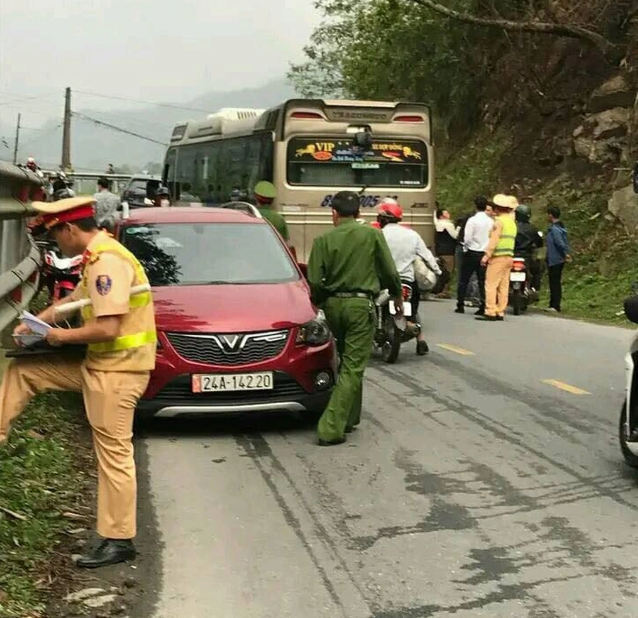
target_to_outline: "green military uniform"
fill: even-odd
[[[289,241],[290,237],[287,223],[282,215],[271,207],[262,205],[259,209],[261,215],[265,219],[276,229],[285,241]]]
[[[382,289],[388,289],[393,298],[401,295],[401,281],[385,238],[374,228],[358,224],[355,219],[345,219],[337,227],[315,239],[308,264],[308,280],[310,284],[314,303],[324,309],[330,327],[336,339],[341,363],[338,382],[318,426],[319,440],[326,442],[335,442],[343,439],[345,433],[360,422],[362,402],[362,378],[371,353],[375,327],[375,316],[373,300]]]

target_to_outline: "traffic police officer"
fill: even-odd
[[[395,301],[399,314],[403,311],[402,287],[399,275],[384,236],[371,226],[357,224],[359,213],[359,197],[355,192],[345,191],[336,194],[331,202],[334,228],[315,239],[308,264],[308,280],[311,287],[313,302],[324,309],[330,327],[336,339],[341,362],[338,381],[318,425],[319,444],[324,446],[345,443],[345,435],[360,423],[362,400],[362,379],[371,351],[375,328],[375,316],[373,300],[382,289],[387,289]]]
[[[126,248],[105,232],[98,230],[93,214],[93,197],[75,197],[51,203],[33,202],[34,208],[39,211],[50,234],[66,255],[85,254],[83,277],[73,294],[42,312],[39,318],[54,325],[56,308],[71,301],[90,299],[90,304],[82,309],[84,326],[72,329],[50,328],[46,338],[50,345],[87,344],[85,359],[70,357],[61,350],[60,354],[18,357],[8,366],[0,390],[0,445],[7,440],[11,423],[37,393],[48,390],[82,392],[87,415],[92,431],[98,469],[97,533],[104,539],[94,551],[78,560],[78,567],[94,568],[134,559],[136,553],[132,540],[136,534],[136,472],[133,454],[132,429],[135,406],[147,387],[151,370],[155,367],[156,331],[151,292],[131,296],[131,287],[149,283],[141,264]],[[26,326],[20,324],[13,334],[28,333]]]
[[[485,290],[486,294],[486,304],[485,315],[475,318],[484,321],[503,321],[508,304],[510,274],[513,264],[513,260],[517,230],[517,225],[514,219],[514,211],[519,205],[517,200],[514,196],[503,194],[497,194],[492,200],[496,217],[487,248],[481,262],[482,266],[487,266]]]
[[[274,185],[267,181],[259,181],[254,188],[255,199],[259,208],[262,217],[268,221],[279,233],[284,240],[290,245],[290,236],[286,221],[282,215],[273,208],[273,204],[276,197],[276,190]]]

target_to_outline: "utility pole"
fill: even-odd
[[[61,167],[65,171],[69,171],[71,168],[71,161],[70,150],[71,146],[70,142],[71,120],[71,88],[67,86],[65,93],[65,104],[64,115],[63,132],[62,155]]]
[[[17,163],[18,152],[19,142],[19,137],[21,117],[21,115],[19,112],[17,119],[16,134],[15,136],[14,149],[13,164],[16,165]]]

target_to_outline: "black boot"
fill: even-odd
[[[104,539],[100,545],[89,554],[78,559],[76,565],[81,568],[93,569],[128,561],[133,560],[136,556],[136,551],[132,541],[128,540]]]

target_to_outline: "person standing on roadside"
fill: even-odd
[[[117,216],[117,211],[120,205],[120,199],[110,191],[110,182],[104,177],[100,177],[97,182],[98,192],[94,194],[95,206],[95,219],[99,227],[103,227],[112,230]]]
[[[508,302],[510,273],[512,268],[517,228],[512,212],[519,206],[517,199],[513,196],[498,193],[492,200],[495,218],[488,245],[481,260],[482,266],[487,266],[485,291],[486,299],[485,314],[477,316],[476,320],[491,321],[503,321]]]
[[[435,223],[435,250],[436,256],[442,259],[451,278],[454,272],[455,266],[455,257],[457,241],[460,229],[454,223],[451,219],[449,211],[439,208],[437,204]],[[437,297],[444,298],[449,298],[449,282]]]
[[[491,232],[494,225],[493,219],[486,214],[488,203],[486,197],[480,196],[475,199],[476,214],[469,219],[464,229],[464,253],[460,273],[457,294],[457,307],[455,312],[461,314],[465,313],[465,301],[468,285],[473,275],[477,276],[480,298],[480,304],[476,315],[480,316],[485,314],[485,268],[482,261],[489,242]]]
[[[362,403],[362,385],[363,375],[371,354],[375,328],[375,313],[374,300],[382,289],[387,289],[396,306],[398,316],[403,313],[402,283],[384,235],[372,226],[359,224],[356,220],[360,210],[359,196],[351,191],[342,191],[335,195],[331,203],[334,228],[314,240],[308,263],[307,274],[314,304],[324,310],[328,324],[336,340],[338,353],[341,361],[338,378],[327,407],[318,423],[318,444],[325,447],[346,442],[345,434],[351,432],[360,422]]]
[[[82,278],[74,293],[38,314],[39,319],[53,326],[47,331],[46,340],[50,346],[59,347],[67,344],[87,346],[86,357],[65,354],[24,356],[13,359],[7,367],[0,385],[0,448],[8,441],[12,423],[36,394],[49,390],[82,392],[87,416],[92,432],[98,472],[97,509],[97,532],[102,540],[98,546],[77,560],[77,567],[96,568],[132,560],[136,554],[133,539],[136,535],[136,472],[133,443],[133,422],[136,405],[148,386],[151,371],[155,368],[157,339],[152,294],[148,291],[131,297],[132,288],[149,284],[145,271],[134,255],[107,233],[98,229],[93,213],[93,197],[64,198],[55,202],[32,202],[33,209],[42,214],[43,225],[66,256],[84,255]],[[89,305],[82,308],[83,325],[77,328],[55,328],[57,307],[78,300],[90,300]],[[14,337],[30,333],[23,322],[14,331]]]
[[[261,215],[265,219],[273,226],[291,249],[290,236],[286,220],[282,215],[273,208],[274,201],[276,197],[276,188],[271,182],[265,181],[260,181],[255,185],[254,192],[255,200]]]
[[[561,313],[562,291],[562,277],[564,266],[566,262],[571,262],[570,249],[568,239],[567,231],[563,223],[560,219],[561,215],[561,210],[557,207],[551,207],[547,210],[549,225],[546,237],[546,245],[547,251],[546,255],[550,292],[550,297],[549,308]]]

